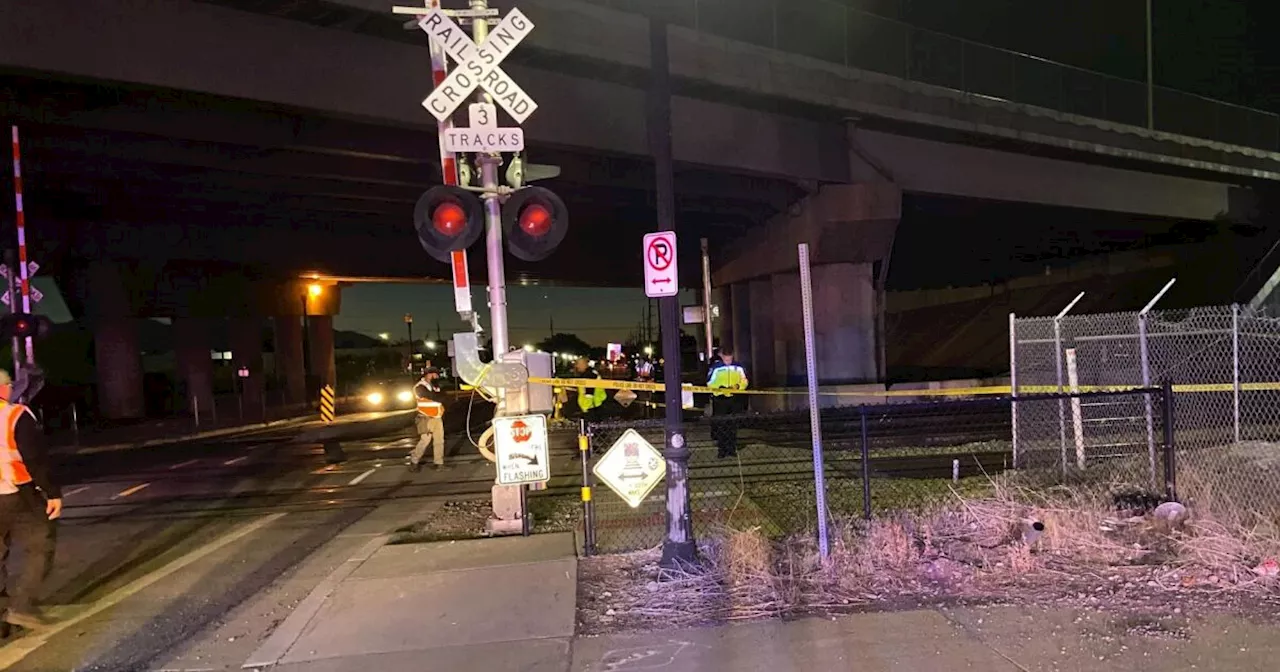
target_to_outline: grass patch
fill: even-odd
[[[820,558],[812,533],[770,540],[761,528],[727,529],[701,541],[699,565],[680,571],[658,570],[656,550],[583,560],[578,619],[586,633],[727,622],[738,620],[965,602],[1007,602],[1142,613],[1230,611],[1273,616],[1280,593],[1280,578],[1267,571],[1280,552],[1280,534],[1274,526],[1214,516],[1220,505],[1209,491],[1199,493],[1190,515],[1173,520],[1118,510],[1108,487],[1029,488],[1018,485],[1016,476],[999,476],[969,494],[948,487],[951,496],[928,507],[878,516],[870,521],[836,517],[828,558]]]

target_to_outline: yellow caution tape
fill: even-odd
[[[878,397],[949,397],[972,396],[1007,396],[1014,393],[1009,385],[995,386],[985,386],[904,390],[832,391],[817,391],[822,396],[855,397],[867,398]],[[560,387],[659,392],[665,391],[665,384],[605,379],[570,379],[530,377],[528,383]],[[682,391],[702,394],[725,393],[739,395],[807,395],[807,389],[766,389],[732,390],[687,384],[683,384]],[[1213,393],[1232,392],[1237,388],[1231,383],[1213,384],[1173,384],[1173,391],[1177,393]],[[1052,385],[1020,385],[1016,392],[1021,395],[1070,393],[1070,388]],[[1123,392],[1142,388],[1134,386],[1080,386],[1077,392]],[[1280,391],[1280,383],[1242,383],[1239,387],[1241,391]],[[474,389],[469,385],[461,385],[462,390]]]

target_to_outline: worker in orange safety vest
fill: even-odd
[[[13,382],[8,372],[0,369],[0,540],[4,541],[0,553],[0,582],[9,598],[3,621],[31,630],[49,625],[49,620],[35,607],[35,600],[49,569],[54,543],[54,520],[60,517],[62,510],[61,490],[50,476],[50,463],[42,431],[32,411],[23,404],[9,402],[13,389]],[[20,547],[23,559],[20,573],[12,584],[7,579],[12,546]]]
[[[444,468],[444,438],[443,417],[445,409],[443,394],[435,381],[439,376],[439,371],[434,368],[427,368],[419,382],[414,386],[414,394],[417,405],[417,413],[415,417],[415,427],[420,439],[407,460],[410,471],[419,471],[428,445],[433,447],[433,467]]]

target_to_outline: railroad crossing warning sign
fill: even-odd
[[[519,416],[499,417],[493,420],[498,481],[499,485],[514,485],[544,482],[550,479],[548,440],[546,417],[540,414]]]
[[[32,304],[40,303],[43,298],[43,294],[35,287],[30,278],[36,275],[37,270],[41,267],[34,261],[27,262],[29,294]],[[14,283],[14,293],[17,298],[21,299],[21,283],[21,278],[10,281]],[[8,279],[10,275],[10,268],[6,265],[0,264],[0,276]],[[0,294],[0,301],[7,305],[11,302],[7,291]]]
[[[434,8],[420,19],[419,26],[455,60],[458,64],[422,103],[439,121],[444,122],[477,87],[483,88],[518,123],[523,123],[539,106],[498,66],[532,30],[535,25],[518,9],[512,9],[490,32],[482,44],[478,45],[441,8]]]
[[[670,230],[646,235],[643,240],[643,249],[645,274],[644,278],[646,295],[651,298],[676,296],[679,292],[678,275],[678,266],[676,262],[676,234]]]
[[[476,103],[469,106],[470,127],[451,127],[444,130],[443,140],[446,151],[458,153],[467,152],[517,152],[524,150],[524,140],[523,129],[516,127],[497,127],[496,107],[486,103]]]
[[[597,478],[617,494],[632,508],[638,507],[653,489],[665,477],[665,461],[660,453],[634,429],[628,429],[594,466],[593,472]]]

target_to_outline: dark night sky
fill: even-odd
[[[1028,216],[1027,206],[994,206],[979,203],[959,204],[917,199],[905,215],[900,244],[892,266],[891,287],[979,282],[1014,270],[1013,258],[1036,259],[1044,255],[1124,245],[1174,224],[1154,222],[1110,223],[1089,243],[1075,233],[1097,225],[1096,213],[1042,210],[1043,217]],[[856,8],[932,30],[1133,80],[1145,78],[1145,15],[1142,0],[840,0]],[[1273,28],[1280,24],[1280,3],[1270,0],[1154,0],[1156,83],[1228,101],[1280,111],[1280,95],[1274,85],[1280,77],[1280,49],[1276,48]],[[553,319],[557,331],[572,332],[595,344],[626,337],[638,325],[646,302],[638,287],[627,289],[512,288],[509,293],[512,342],[517,345],[546,337]],[[445,332],[460,325],[454,313],[449,288],[405,285],[367,285],[346,289],[337,327],[375,335],[383,331],[403,337],[403,313],[414,313],[417,329],[434,332],[437,318]],[[958,249],[936,237],[974,222],[988,224],[988,252],[962,268],[954,259],[941,264],[926,248]],[[50,296],[41,309],[60,321],[69,316],[51,284],[41,287]],[[1024,231],[1028,219],[1053,220],[1052,230]],[[488,323],[483,296],[476,295],[475,301]],[[955,277],[945,278],[922,267],[944,270]],[[1000,234],[1020,230],[1017,236]]]

